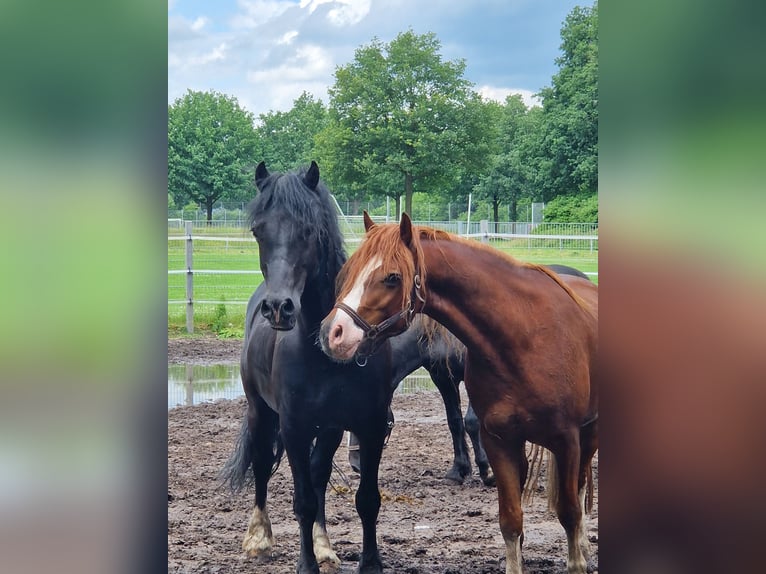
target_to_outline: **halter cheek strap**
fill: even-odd
[[[401,319],[405,319],[407,327],[411,324],[412,318],[415,312],[415,298],[422,303],[426,303],[420,291],[421,289],[421,281],[419,273],[415,273],[412,292],[407,308],[389,317],[376,325],[371,325],[360,316],[354,309],[342,302],[335,303],[334,307],[342,310],[350,316],[356,325],[360,327],[364,333],[364,339],[374,342],[380,335],[389,329]],[[363,367],[366,362],[366,357],[364,357],[364,364],[359,364]]]

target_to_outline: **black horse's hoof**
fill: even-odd
[[[315,560],[311,566],[302,562],[299,562],[296,568],[296,574],[320,574],[319,565]]]
[[[447,480],[458,485],[462,485],[464,483],[465,479],[471,476],[472,472],[470,465],[461,465],[457,463],[453,463],[453,465],[450,470],[446,473],[445,478]]]
[[[496,480],[494,476],[495,475],[485,475],[481,477],[483,484],[488,487],[494,487],[496,484]]]
[[[375,557],[369,558],[361,557],[357,571],[357,574],[383,574],[382,562],[378,554]]]

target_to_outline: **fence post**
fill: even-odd
[[[192,259],[193,246],[192,233],[192,221],[185,222],[187,239],[186,240],[186,251],[185,249],[187,271],[186,278],[186,296],[187,300],[186,311],[186,323],[187,333],[192,334],[194,329],[193,322],[193,282]]]
[[[482,218],[480,221],[480,233],[482,234],[481,239],[481,243],[488,243],[489,221]]]

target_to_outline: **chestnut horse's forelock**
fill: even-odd
[[[401,240],[398,225],[377,225],[369,230],[359,248],[349,257],[338,278],[338,291],[337,300],[342,301],[351,290],[368,262],[375,257],[379,257],[381,261],[381,267],[384,274],[397,273],[401,276],[401,294],[400,309],[408,309],[413,289],[416,264],[414,260],[417,256],[421,284],[425,284],[426,269],[423,264],[422,248],[416,234],[413,240],[416,256],[412,252]]]

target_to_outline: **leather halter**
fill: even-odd
[[[354,322],[364,333],[363,339],[360,343],[360,347],[366,341],[370,341],[371,348],[374,348],[374,344],[378,337],[388,330],[401,319],[405,320],[407,329],[410,325],[415,311],[415,299],[425,304],[425,300],[421,294],[421,281],[419,273],[416,272],[414,276],[412,292],[406,308],[375,325],[371,325],[360,316],[354,309],[342,302],[335,303],[334,307],[342,310],[350,316]],[[357,351],[355,361],[361,368],[367,364],[367,358],[371,355],[373,351],[366,355],[361,354]]]

